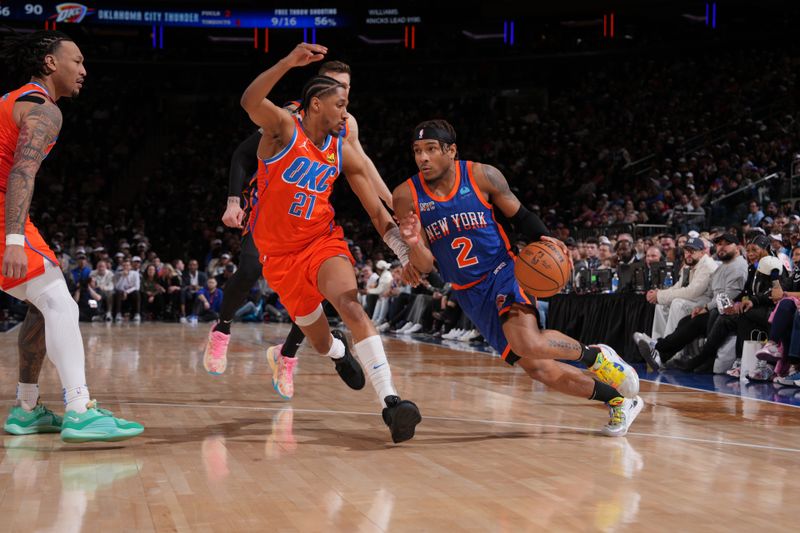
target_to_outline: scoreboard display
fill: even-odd
[[[0,0],[0,20],[53,22],[57,23],[101,25],[150,25],[219,28],[328,28],[346,26],[346,20],[336,8],[322,8],[289,7],[255,11],[230,9],[152,8],[135,7],[112,1],[83,3],[71,2],[33,2]]]

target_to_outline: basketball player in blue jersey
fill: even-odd
[[[257,201],[254,177],[245,190],[245,181],[248,176],[254,176],[257,164],[257,148],[263,134],[258,130],[239,145],[233,154],[229,174],[229,191],[226,210],[221,220],[228,227],[241,229],[243,234],[239,267],[227,283],[219,320],[210,331],[204,358],[204,367],[211,375],[219,375],[225,372],[227,364],[227,350],[230,339],[231,324],[236,311],[243,305],[250,290],[261,277],[262,269],[248,223],[249,215]],[[292,372],[284,372],[279,362],[282,357],[293,358],[305,337],[300,328],[294,324],[283,343],[267,348],[267,359],[273,371],[273,387],[282,398],[289,399],[294,395]],[[341,135],[363,158],[367,175],[378,197],[391,208],[392,195],[374,164],[365,153],[359,141],[358,123],[351,114]],[[346,384],[356,390],[363,388],[365,379],[361,370],[352,358],[346,338],[341,331],[333,330],[332,334],[346,345],[348,355],[336,365],[337,372]],[[327,61],[320,66],[318,74],[333,78],[343,85],[349,95],[351,84],[351,68],[341,61]],[[298,113],[300,102],[290,102],[283,107],[290,113]],[[414,269],[406,269],[408,279],[414,280]],[[244,196],[244,209],[240,199]]]
[[[623,436],[642,408],[644,403],[638,395],[639,381],[636,372],[608,346],[585,346],[556,330],[539,330],[535,305],[521,290],[514,275],[514,256],[502,227],[495,221],[494,210],[499,210],[521,234],[527,235],[532,241],[544,240],[554,244],[569,258],[564,244],[551,237],[540,219],[524,207],[510,190],[505,177],[491,165],[457,160],[456,134],[452,126],[444,120],[430,120],[422,123],[415,128],[412,140],[415,160],[420,172],[394,189],[393,204],[400,221],[401,235],[410,247],[410,261],[422,272],[431,272],[435,261],[444,279],[452,284],[454,297],[488,342],[510,364],[518,363],[530,377],[563,393],[604,402],[610,407],[610,421],[601,430],[607,436]],[[594,379],[577,368],[555,359],[580,361],[595,375]]]

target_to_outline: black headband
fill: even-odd
[[[436,140],[446,144],[453,144],[456,142],[455,135],[441,128],[433,126],[427,126],[415,131],[412,141],[412,143],[421,140]]]

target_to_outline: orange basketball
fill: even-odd
[[[558,293],[566,285],[572,274],[572,267],[569,260],[555,244],[545,241],[537,241],[526,246],[520,253],[515,264],[515,276],[522,289],[527,293],[536,297],[548,297]]]

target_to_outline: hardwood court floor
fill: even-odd
[[[370,385],[359,393],[349,390],[334,373],[332,362],[301,349],[294,401],[283,402],[272,389],[263,346],[282,340],[286,326],[235,325],[227,374],[214,378],[202,370],[202,355],[208,327],[165,324],[122,325],[90,324],[83,327],[91,395],[121,416],[142,422],[147,428],[142,437],[116,444],[64,445],[56,435],[3,436],[0,451],[0,531],[106,532],[111,531],[365,531],[451,531],[793,531],[800,483],[800,410],[794,407],[643,382],[642,395],[647,405],[627,438],[605,438],[597,432],[608,416],[602,406],[549,391],[489,355],[386,339],[394,376],[401,394],[419,404],[424,418],[413,441],[393,446]],[[16,381],[16,330],[2,336],[4,409],[11,405]],[[43,400],[61,413],[60,390],[52,364],[46,363],[42,381]]]

